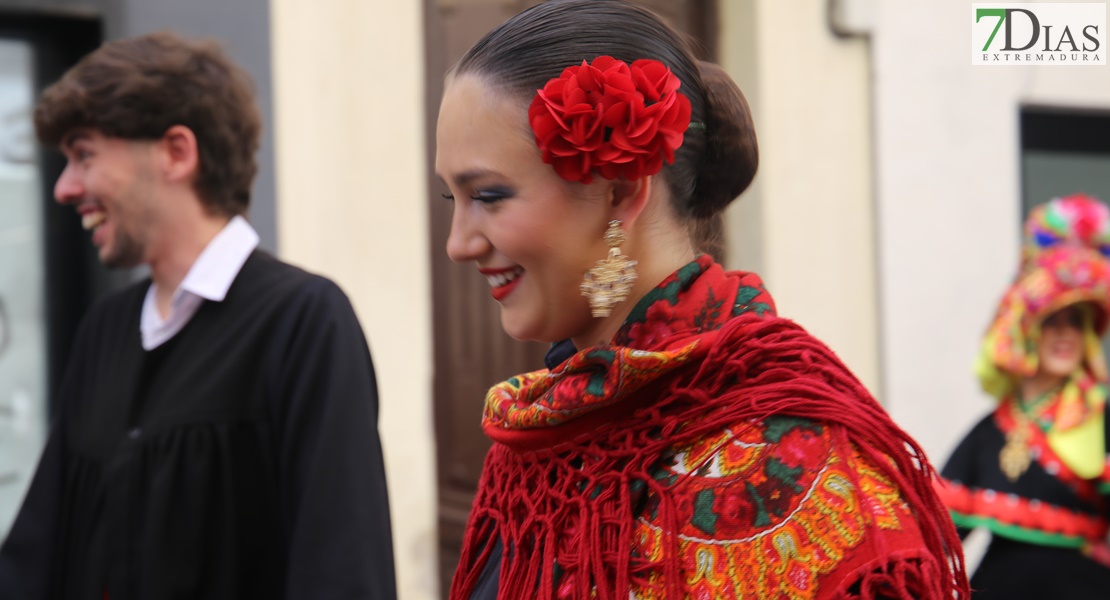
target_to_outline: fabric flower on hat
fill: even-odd
[[[595,172],[607,179],[625,178],[630,180],[652,175],[662,170],[664,163],[674,163],[674,153],[681,145],[691,117],[691,103],[679,90],[681,82],[664,64],[656,60],[642,59],[629,64],[608,56],[599,56],[592,62],[566,68],[559,77],[552,79],[536,94],[529,108],[528,117],[544,162],[552,165],[561,178],[574,182],[590,183]]]
[[[1033,209],[1025,223],[1022,250],[1022,270],[1026,269],[1040,254],[1050,249],[1064,246],[1085,247],[1100,253],[1105,256],[1110,256],[1110,208],[1095,198],[1082,193],[1051,200]]]

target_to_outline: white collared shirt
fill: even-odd
[[[170,314],[163,320],[156,306],[156,285],[152,283],[147,292],[143,305],[140,326],[143,348],[149,352],[168,341],[185,327],[205,300],[218,302],[223,301],[234,280],[250,255],[259,244],[259,235],[242,216],[235,216],[208,244],[196,260],[171,298]]]

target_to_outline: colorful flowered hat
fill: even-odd
[[[998,398],[1011,393],[1017,382],[1036,373],[1038,366],[1037,346],[1041,321],[1054,312],[1074,303],[1087,302],[1091,306],[1085,351],[1089,370],[1100,382],[1107,379],[1099,338],[1105,334],[1110,313],[1110,283],[1105,275],[1110,268],[1110,208],[1095,198],[1084,194],[1075,194],[1052,200],[1034,208],[1025,222],[1020,269],[1014,283],[1004,296],[984,340],[976,370],[985,391]]]
[[[1022,272],[1026,269],[1036,257],[1046,250],[1066,246],[1077,246],[1086,247],[1110,257],[1110,208],[1096,198],[1083,194],[1077,194],[1054,199],[1035,208],[1030,214],[1025,224],[1022,251]]]
[[[1107,371],[1099,339],[1106,333],[1110,311],[1110,260],[1090,248],[1067,245],[1041,250],[1030,262],[1004,296],[993,321],[985,337],[976,370],[985,391],[999,399],[1013,392],[1017,383],[1023,378],[1035,375],[1038,369],[1038,346],[1041,322],[1052,313],[1074,304],[1082,303],[1092,308],[1086,312],[1085,335],[1085,366],[1097,381],[1107,382]]]

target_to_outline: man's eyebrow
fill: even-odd
[[[59,147],[63,149],[67,148],[75,143],[79,141],[86,140],[90,137],[88,133],[84,131],[76,131],[74,132],[70,132],[63,136],[59,143]]]

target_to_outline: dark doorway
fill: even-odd
[[[46,275],[46,310],[48,330],[50,398],[65,366],[71,341],[81,317],[93,299],[110,287],[113,278],[100,264],[95,252],[73,211],[57,205],[53,200],[53,184],[64,168],[64,158],[55,150],[36,147],[43,229],[43,257]],[[79,59],[99,46],[102,39],[102,25],[98,18],[48,15],[25,12],[0,13],[0,39],[25,42],[32,52],[34,94],[35,98]]]

